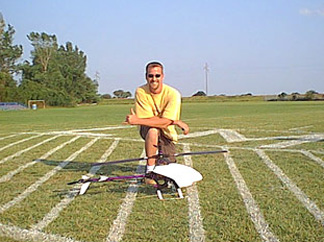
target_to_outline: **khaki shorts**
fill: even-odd
[[[176,147],[174,143],[170,139],[165,136],[161,130],[160,131],[160,135],[159,140],[162,154],[169,155],[174,155],[176,152]],[[145,140],[148,130],[152,127],[144,126],[140,126],[140,133],[141,137]],[[174,156],[171,156],[167,158],[172,162],[176,162],[176,160]]]

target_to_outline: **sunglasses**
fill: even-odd
[[[161,74],[154,74],[156,75],[152,74],[148,74],[149,79],[150,78],[153,78],[155,75],[156,78],[160,78],[161,76]]]

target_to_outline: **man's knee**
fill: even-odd
[[[160,133],[158,132],[160,132],[159,129],[155,128],[150,128],[147,132],[145,139],[146,140],[156,140],[157,142]]]

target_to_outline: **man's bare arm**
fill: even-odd
[[[175,125],[182,129],[185,135],[189,133],[189,127],[187,124],[180,120],[176,120],[174,121],[166,118],[160,117],[156,117],[156,116],[149,118],[138,118],[135,113],[133,109],[131,109],[131,114],[127,115],[124,123],[126,124],[135,125],[141,125],[158,128],[166,128],[170,125]]]

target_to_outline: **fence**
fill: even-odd
[[[25,105],[15,102],[0,102],[0,110],[20,110],[28,108]]]

